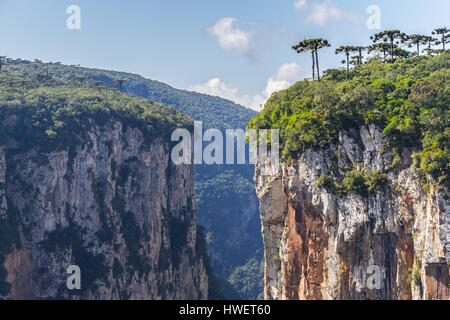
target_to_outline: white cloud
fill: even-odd
[[[219,78],[213,78],[206,83],[192,86],[188,88],[189,91],[193,91],[214,96],[217,96],[234,101],[240,100],[238,96],[237,97],[238,89],[230,84],[223,83]]]
[[[294,7],[299,10],[302,10],[307,8],[309,9],[306,17],[304,22],[314,24],[321,26],[324,26],[332,20],[355,20],[357,17],[357,15],[345,10],[336,7],[331,0],[327,0],[321,3],[314,3],[308,4],[306,0],[298,0],[294,3]]]
[[[305,0],[296,0],[294,4],[294,7],[299,10],[304,9],[307,5],[307,1]]]
[[[267,85],[264,91],[263,90],[263,95],[268,99],[273,93],[287,88],[300,79],[301,71],[301,67],[294,62],[293,63],[285,64],[278,69],[277,73],[268,79]]]
[[[301,72],[301,67],[294,62],[292,63],[284,64],[278,69],[277,73],[268,78],[266,88],[260,93],[253,96],[245,94],[239,94],[239,89],[232,85],[223,82],[218,78],[211,79],[206,83],[189,87],[188,90],[220,97],[227,99],[239,104],[260,112],[262,106],[263,106],[273,93],[281,90],[286,89],[296,82],[300,80]]]
[[[225,50],[232,51],[244,56],[248,56],[251,52],[251,48],[250,41],[253,35],[252,31],[247,31],[243,30],[233,27],[233,23],[237,20],[234,18],[222,18],[216,22],[213,26],[209,27],[206,31],[216,38],[219,43],[220,47]]]

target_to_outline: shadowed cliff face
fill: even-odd
[[[424,188],[418,175],[411,168],[411,150],[404,150],[401,163],[393,166],[393,156],[383,150],[384,138],[377,126],[362,126],[358,132],[340,132],[339,143],[323,150],[306,152],[291,165],[283,165],[279,172],[268,176],[260,176],[260,167],[256,167],[256,188],[260,203],[265,251],[265,299],[271,299],[450,299],[449,276],[450,250],[450,205],[448,189],[431,185]],[[386,181],[370,192],[337,192],[317,182],[320,176],[330,176],[340,180],[350,168],[364,172],[374,171],[387,174]]]
[[[130,126],[125,126],[119,121],[109,121],[103,126],[93,125],[88,133],[88,138],[78,145],[68,146],[67,150],[44,154],[35,149],[18,152],[12,141],[0,148],[0,221],[11,230],[11,248],[3,259],[10,291],[3,297],[13,299],[67,298],[75,299],[208,299],[208,276],[205,270],[203,255],[198,249],[196,216],[193,201],[194,166],[173,166],[169,158],[169,146],[159,138],[145,140],[141,131]],[[78,265],[81,269],[81,291],[71,291],[66,288],[67,268],[71,265]]]

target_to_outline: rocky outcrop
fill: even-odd
[[[450,204],[448,190],[435,184],[424,187],[423,183],[411,166],[411,150],[404,150],[400,164],[385,148],[385,139],[377,126],[362,126],[358,132],[341,132],[338,143],[326,149],[306,152],[292,164],[282,165],[279,172],[266,176],[260,175],[261,166],[257,166],[255,176],[257,193],[259,198],[265,250],[265,299],[303,299],[307,300],[324,299],[450,299],[449,276],[450,252]],[[319,177],[326,175],[339,180],[350,167],[362,172],[370,170],[387,173],[386,184],[364,196],[355,192],[337,193],[317,183]]]
[[[160,138],[149,139],[139,130],[116,119],[103,125],[92,125],[85,140],[62,151],[47,153],[41,153],[37,148],[22,150],[12,142],[0,148],[0,222],[14,227],[15,240],[11,239],[11,247],[3,258],[9,292],[4,298],[15,299],[208,299],[208,276],[205,270],[204,255],[199,248],[197,236],[197,222],[193,199],[194,167],[186,165],[174,166],[169,158],[169,145]],[[65,284],[69,276],[65,271],[73,264],[81,268],[81,290],[69,290]],[[18,221],[14,226],[10,221]]]

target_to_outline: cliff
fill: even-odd
[[[399,61],[389,66],[374,61],[352,71],[348,81],[340,70],[329,72],[322,83],[302,82],[273,96],[262,113],[252,121],[251,126],[258,128],[279,128],[283,158],[280,170],[263,177],[260,164],[256,167],[255,180],[260,206],[265,254],[265,298],[294,300],[339,299],[450,299],[450,204],[448,187],[449,153],[449,95],[448,86],[449,54],[444,54],[438,57],[425,57]]]
[[[168,133],[177,126],[190,127],[192,122],[171,108],[114,92],[106,94],[87,88],[78,88],[13,78],[9,75],[2,75],[9,80],[8,91],[1,91],[2,103],[0,109],[0,239],[0,295],[9,299],[207,299],[210,279],[209,265],[202,233],[198,230],[194,201],[194,166],[171,164]],[[81,290],[69,290],[66,285],[67,267],[77,265],[81,270]],[[21,80],[20,89],[14,86]]]
[[[355,139],[344,132],[340,135],[339,144],[328,149],[315,152],[307,152],[292,165],[283,165],[280,173],[265,177],[259,176],[257,168],[256,179],[257,192],[261,202],[261,214],[265,252],[265,299],[450,299],[448,263],[450,263],[450,204],[448,190],[431,187],[428,193],[424,192],[417,174],[406,165],[396,173],[389,171],[393,158],[381,152],[383,140],[380,130],[374,126],[363,126]],[[389,173],[387,178],[386,187],[365,197],[356,193],[338,196],[316,185],[317,177],[331,173],[332,167],[331,155],[336,152],[338,156],[339,166],[357,166]]]

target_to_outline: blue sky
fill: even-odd
[[[126,1],[112,0],[0,0],[0,54],[15,58],[36,59],[130,72],[167,83],[175,87],[223,96],[250,107],[256,107],[265,101],[270,94],[310,75],[311,71],[310,55],[297,55],[290,47],[304,38],[321,37],[328,39],[333,46],[320,53],[321,69],[339,66],[341,58],[334,55],[334,47],[345,44],[369,44],[369,36],[381,30],[372,30],[367,27],[367,9],[371,4],[380,7],[381,29],[397,28],[407,33],[430,33],[434,27],[449,26],[450,0],[278,0],[130,0]],[[81,30],[69,30],[65,24],[70,15],[65,12],[70,5],[78,5],[81,11]]]

